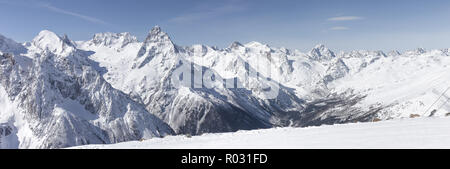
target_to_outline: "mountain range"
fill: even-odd
[[[450,55],[449,49],[427,51],[421,48],[404,52],[395,51],[387,52],[362,50],[336,53],[322,45],[318,45],[308,52],[274,47],[257,42],[243,44],[236,42],[223,49],[205,45],[177,46],[160,27],[154,26],[142,43],[129,33],[96,33],[91,40],[83,41],[71,41],[67,35],[61,36],[46,30],[42,31],[31,41],[20,44],[0,35],[0,106],[0,148],[60,148],[90,144],[106,144],[174,135],[195,135],[279,127],[301,127],[343,123],[365,122],[422,116],[447,116],[450,109],[446,92],[448,88]]]

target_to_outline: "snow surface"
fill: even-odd
[[[298,128],[278,128],[248,131],[241,131],[233,133],[211,134],[205,134],[201,136],[194,136],[190,138],[183,136],[168,136],[164,138],[156,138],[139,142],[140,141],[129,142],[107,145],[93,145],[74,147],[76,149],[180,149],[276,149],[309,148],[370,148],[439,148],[450,148],[450,118],[442,117],[438,118],[401,119],[372,123],[357,123],[316,127]]]

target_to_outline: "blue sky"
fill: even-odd
[[[155,25],[161,26],[165,32],[169,33],[174,41],[180,45],[205,44],[213,46],[226,47],[234,41],[242,42],[259,41],[277,47],[285,47],[293,49],[308,50],[317,44],[321,43],[335,50],[367,49],[372,50],[389,50],[396,49],[403,50],[421,47],[430,49],[439,48],[450,48],[450,1],[445,0],[287,0],[75,0],[0,0],[0,34],[20,42],[29,41],[43,29],[47,29],[60,34],[66,33],[72,40],[89,40],[95,32],[130,32],[141,40],[145,38],[149,30]]]

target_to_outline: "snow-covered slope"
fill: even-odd
[[[125,148],[132,149],[229,149],[286,149],[309,148],[392,148],[450,148],[450,118],[419,118],[417,119],[408,119],[396,120],[374,123],[358,123],[338,125],[301,128],[279,128],[249,131],[241,131],[233,133],[213,134],[207,134],[200,136],[194,136],[190,138],[183,136],[170,136],[163,138],[158,138],[137,142],[130,142],[108,145],[92,145],[72,148],[77,149],[95,149],[100,148],[105,149],[121,149]]]
[[[368,107],[369,105],[380,104],[388,107],[379,114],[382,119],[388,119],[402,117],[408,117],[414,114],[422,116],[442,116],[450,112],[450,105],[449,101],[450,95],[450,91],[448,91],[450,76],[450,57],[445,50],[433,50],[427,53],[422,49],[412,51],[408,51],[403,54],[385,57],[384,56],[372,58],[370,57],[364,57],[372,61],[363,63],[362,64],[364,68],[360,69],[345,77],[336,81],[328,86],[335,92],[351,91],[351,93],[357,93],[360,95],[366,95],[367,97],[359,103],[361,107]],[[344,60],[348,65],[356,65],[361,63],[352,62],[349,57]]]

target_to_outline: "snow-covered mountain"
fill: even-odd
[[[412,115],[429,116],[443,116],[450,112],[450,105],[449,103],[450,93],[448,89],[450,85],[448,82],[450,78],[449,68],[450,60],[448,49],[425,51],[424,49],[408,51],[403,54],[387,55],[369,56],[367,62],[362,63],[364,68],[354,72],[347,76],[335,81],[329,85],[333,92],[341,93],[345,91],[368,96],[358,104],[361,107],[366,107],[376,104],[387,106],[379,114],[379,118],[384,119],[407,117]],[[347,65],[351,65],[350,60],[344,59]],[[361,62],[352,62],[357,66]]]
[[[0,122],[3,133],[0,137],[2,148],[55,148],[87,144],[112,143],[176,134],[197,134],[277,127],[300,127],[360,121],[362,122],[414,116],[445,116],[450,109],[445,91],[448,86],[450,54],[449,49],[428,51],[421,49],[403,52],[393,51],[386,54],[381,51],[355,51],[335,53],[323,45],[317,45],[310,51],[305,53],[284,48],[276,48],[257,42],[243,44],[236,42],[222,49],[205,45],[177,46],[159,26],[150,30],[143,43],[129,33],[96,33],[91,40],[73,42],[66,36],[59,36],[49,31],[43,31],[33,40],[22,45],[0,35],[0,103],[5,109],[0,110]]]
[[[300,83],[305,83],[290,75],[295,71],[308,71],[302,73],[311,75],[313,71],[302,69],[293,69],[293,61],[289,60],[285,50],[273,50],[268,46],[255,42],[245,45],[235,42],[227,49],[218,49],[203,45],[196,45],[189,47],[181,47],[174,44],[168,34],[162,31],[160,27],[154,27],[143,43],[134,42],[119,50],[113,47],[96,45],[91,40],[77,44],[80,48],[89,51],[101,51],[94,54],[90,57],[108,70],[104,76],[114,87],[128,93],[137,101],[147,106],[147,110],[153,113],[169,124],[178,134],[200,134],[208,132],[225,132],[243,129],[250,129],[265,128],[277,126],[302,126],[306,124],[320,124],[325,121],[332,122],[344,122],[350,119],[354,120],[363,117],[358,115],[350,117],[347,113],[331,115],[331,112],[309,114],[300,112],[312,111],[313,105],[309,105],[307,99],[313,100],[312,96],[316,96],[318,94],[308,94],[297,96],[295,89],[278,82],[287,82],[294,81]],[[188,78],[194,81],[177,89],[171,81],[178,69],[188,69]],[[211,72],[217,80],[212,82],[214,87],[210,88],[205,86],[205,80],[201,77]],[[322,90],[313,87],[316,79],[311,79],[306,90]],[[269,99],[271,92],[265,92],[269,87],[276,91],[275,97]],[[261,75],[252,76],[251,72],[256,72]],[[272,77],[271,81],[265,77]],[[366,113],[363,118],[368,118]]]
[[[58,148],[85,144],[100,143],[112,143],[146,138],[157,137],[173,134],[173,130],[168,125],[152,114],[145,110],[145,106],[130,99],[128,95],[114,88],[106,82],[87,57],[91,53],[77,49],[66,37],[60,37],[49,31],[43,31],[32,41],[27,53],[17,55],[3,54],[0,58],[1,67],[0,71],[2,108],[6,106],[7,110],[1,110],[1,118],[2,128],[7,129],[9,136],[4,135],[5,139],[1,138],[3,143],[6,139],[16,138],[11,142],[18,142],[18,148]]]

